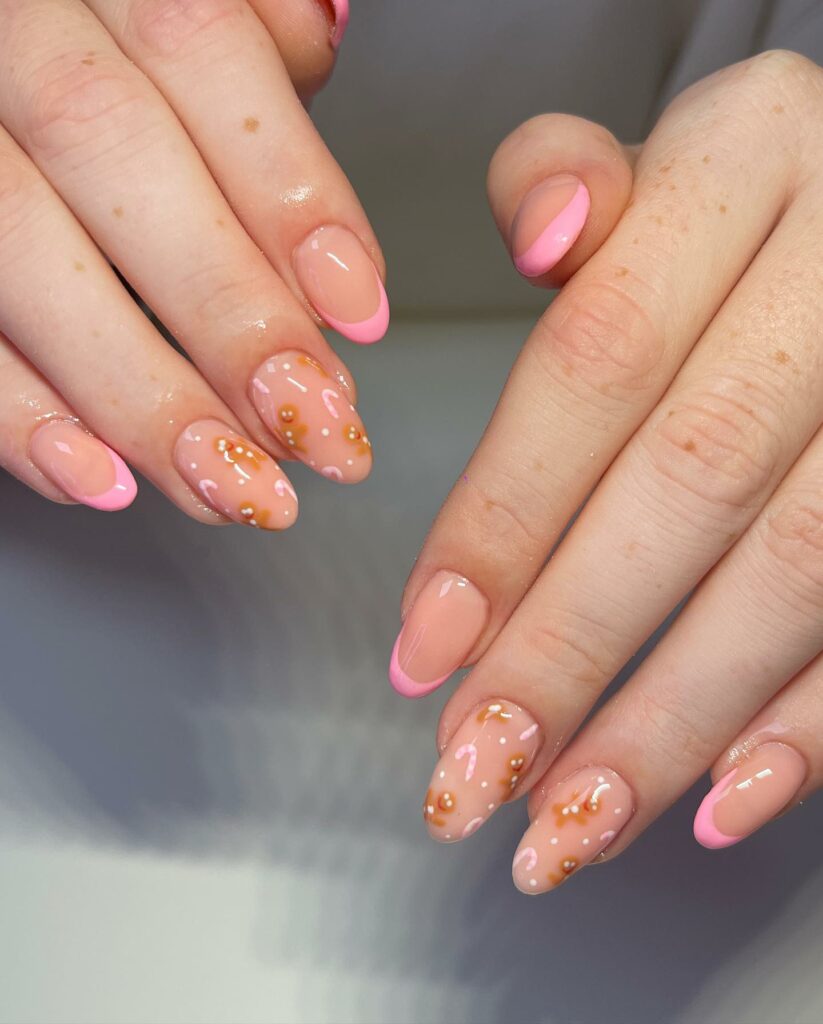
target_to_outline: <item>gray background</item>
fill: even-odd
[[[523,118],[544,109],[564,109],[602,120],[625,138],[640,138],[667,92],[755,48],[780,43],[821,56],[820,4],[601,2],[353,0],[354,16],[334,85],[316,107],[318,121],[359,190],[387,249],[396,319],[388,340],[370,351],[344,349],[364,395],[360,404],[377,446],[377,468],[365,485],[343,490],[295,469],[302,497],[300,526],[281,537],[195,525],[145,485],[135,507],[114,517],[51,506],[8,478],[1,479],[0,594],[0,1021],[17,1022],[353,1022],[786,1023],[822,1019],[823,875],[819,862],[820,808],[815,804],[724,854],[708,854],[689,837],[699,790],[690,793],[620,860],[590,870],[552,897],[530,900],[516,894],[509,881],[510,857],[525,821],[522,806],[500,814],[470,842],[445,849],[428,841],[418,808],[434,757],[433,734],[442,695],[409,704],[391,692],[384,676],[403,580],[433,514],[471,449],[541,298],[513,274],[484,207],[483,170],[496,142]]]

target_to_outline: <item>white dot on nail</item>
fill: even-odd
[[[500,737],[499,742],[501,744],[505,744],[507,741],[505,737]]]
[[[614,814],[617,815],[621,814],[622,812],[622,808],[617,808],[614,810]]]
[[[346,462],[347,465],[352,466],[353,464],[353,460],[351,459],[347,459]]]
[[[441,770],[439,773],[439,777],[442,778],[446,777],[445,776],[445,770]]]
[[[550,840],[551,845],[557,845],[558,841],[558,837],[552,837]]]
[[[190,464],[192,469],[197,469],[197,464],[194,462],[193,462]]]
[[[200,435],[195,435],[195,436],[194,440],[198,442],[202,440],[202,436]]]
[[[598,783],[603,784],[605,781],[604,777],[602,776],[598,776],[597,781]]]
[[[488,806],[488,810],[493,810],[495,806],[494,803],[489,803]]]
[[[582,841],[582,843],[585,847],[585,845],[589,845],[590,841],[590,839],[588,838],[584,838]]]
[[[488,784],[489,783],[485,780],[484,780],[482,781],[481,782],[481,788],[487,788]]]
[[[321,429],[321,433],[323,437],[328,437],[330,433],[329,428],[325,427]]]
[[[287,371],[291,369],[291,364],[289,363],[284,363],[283,365],[283,369]]]
[[[449,833],[445,834],[445,836],[446,839],[451,839],[452,837],[453,836]]]
[[[533,878],[529,880],[529,885],[532,887],[536,887],[537,883],[537,879]]]

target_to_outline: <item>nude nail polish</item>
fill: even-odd
[[[770,820],[788,804],[804,782],[808,771],[805,759],[793,748],[780,742],[769,742],[756,747],[748,757],[716,783],[701,803],[694,821],[694,835],[699,843],[709,849],[721,849],[738,843]]]
[[[371,344],[381,339],[387,330],[389,319],[388,299],[379,274],[358,238],[351,231],[336,225],[317,228],[296,249],[293,256],[294,270],[301,287],[318,314],[333,328],[351,340],[361,344]]]
[[[456,731],[445,750],[433,773],[423,806],[424,819],[432,838],[447,843],[460,841],[473,833],[503,804],[513,797],[542,743],[542,733],[535,719],[524,709],[506,700],[496,699],[474,710]]]
[[[315,471],[328,478],[342,483],[356,483],[368,476],[372,463],[371,446],[363,424],[345,392],[318,361],[304,352],[287,350],[270,357],[257,370],[252,380],[251,397],[257,411],[268,427],[294,455]]]
[[[523,199],[512,224],[511,240],[513,261],[517,270],[527,278],[539,277],[547,272],[563,258],[578,238],[587,219],[590,207],[590,195],[585,185],[577,178],[567,173],[551,177],[534,188]]]
[[[127,465],[115,451],[71,420],[51,420],[38,427],[31,437],[29,452],[32,462],[57,486],[78,502],[102,511],[119,511],[131,504],[137,492],[137,485]]]
[[[225,424],[215,419],[205,419],[193,423],[183,431],[176,442],[174,457],[177,468],[183,477],[207,505],[233,521],[268,530],[280,530],[291,526],[297,517],[297,497],[288,479],[275,461]]]
[[[407,697],[421,697],[440,686],[463,662],[475,644],[486,624],[489,612],[488,601],[476,586],[464,577],[452,571],[442,570],[434,575],[422,589],[407,617],[392,651],[389,673],[390,682],[398,692]]]
[[[331,0],[335,18],[331,39],[332,46],[336,51],[340,46],[348,24],[350,14],[349,5],[349,0]]]
[[[605,767],[585,767],[553,788],[535,820],[523,836],[513,861],[513,879],[518,889],[527,894],[539,894],[556,888],[582,867],[590,863],[603,852],[625,826],[634,812],[633,794],[627,783],[615,772]]]

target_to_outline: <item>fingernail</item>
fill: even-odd
[[[274,460],[219,420],[205,419],[193,423],[181,434],[176,443],[174,457],[179,472],[195,491],[211,508],[236,522],[268,530],[286,529],[296,520],[298,507],[296,495],[288,479]]]
[[[513,861],[513,880],[518,889],[526,894],[539,894],[555,888],[567,880],[572,874],[592,861],[613,841],[632,816],[634,809],[633,793],[627,783],[611,769],[595,766],[582,769],[556,786],[550,791],[540,812],[521,840]]]
[[[423,588],[409,613],[397,639],[392,653],[389,674],[390,681],[398,692],[407,697],[421,697],[437,688],[460,666],[473,647],[486,624],[489,608],[487,599],[468,579],[452,571],[443,570],[436,573]]]
[[[75,500],[98,510],[117,511],[125,508],[132,503],[137,492],[137,485],[128,467],[119,455],[104,443],[70,420],[53,420],[40,426],[31,437],[29,452],[31,459],[43,474]]]
[[[268,427],[294,455],[323,476],[344,483],[356,483],[368,476],[372,463],[371,446],[362,423],[354,407],[338,384],[314,358],[301,351],[287,350],[267,359],[257,370],[252,380],[251,397],[257,411]]]
[[[542,743],[543,735],[537,723],[527,711],[509,701],[495,700],[475,709],[458,729],[447,746],[432,776],[423,807],[424,817],[431,837],[442,842],[456,842],[472,834],[489,818],[500,805],[512,798],[520,781],[525,775]]]
[[[331,43],[333,48],[337,50],[341,43],[347,27],[349,19],[349,0],[331,0],[335,18],[334,26],[331,37]]]
[[[531,190],[522,201],[512,225],[512,249],[514,264],[519,272],[529,278],[537,277],[549,271],[569,250],[577,239],[584,225],[590,209],[590,195],[585,185],[577,178],[567,173],[551,177]]]
[[[761,744],[738,766],[726,774],[708,793],[701,804],[694,821],[694,835],[699,843],[709,849],[721,849],[735,844],[753,833],[785,807],[800,788],[807,776],[807,766],[803,757],[793,748],[778,742]]]
[[[387,330],[389,319],[389,308],[385,289],[374,265],[357,237],[347,229],[333,225],[316,229],[295,250],[293,258],[295,273],[304,292],[319,315],[333,328],[351,340],[361,344],[371,344],[381,339]]]

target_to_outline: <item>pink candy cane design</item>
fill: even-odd
[[[335,466],[326,466],[321,469],[321,474],[330,479],[334,479],[338,481],[342,481],[343,475],[340,469]]]
[[[475,745],[471,743],[467,743],[460,747],[455,753],[455,760],[461,760],[464,756],[468,756],[465,773],[465,781],[468,782],[472,777],[475,771],[478,753]]]
[[[334,389],[328,388],[322,389],[321,396],[322,400],[329,414],[335,419],[339,419],[339,414],[331,399],[334,398],[339,400],[340,396]]]
[[[480,817],[475,817],[469,821],[462,831],[462,838],[466,837],[478,829],[484,823],[484,818]]]
[[[210,496],[210,491],[219,489],[217,483],[210,479],[204,479],[199,482],[198,486],[207,501],[211,504],[212,500]]]
[[[527,862],[524,870],[531,871],[535,868],[538,859],[536,851],[533,847],[524,847],[516,856],[513,863],[513,867],[516,867],[524,858]]]
[[[294,500],[297,497],[295,492],[289,481],[283,478],[278,478],[274,484],[274,491],[281,499],[287,492]]]

